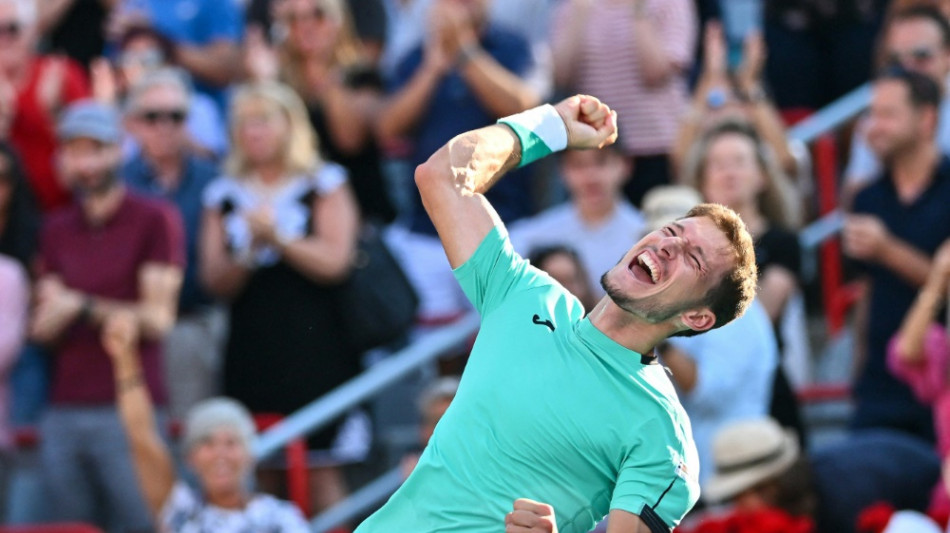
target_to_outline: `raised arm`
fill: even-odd
[[[518,165],[522,160],[522,143],[512,127],[499,124],[464,133],[452,139],[416,169],[415,178],[425,208],[433,222],[442,242],[451,266],[458,267],[468,259],[492,228],[501,224],[499,217],[483,195],[504,173]],[[561,121],[551,118],[551,109],[544,105],[508,119],[527,125],[520,134],[526,139],[534,139],[537,143],[528,147],[527,162],[536,157],[539,149],[544,151],[544,139],[547,135],[566,137],[566,146],[570,148],[599,148],[615,142],[617,135],[616,114],[594,97],[578,95],[567,99],[553,107]],[[549,146],[548,151],[564,149],[563,140],[560,146]]]
[[[153,408],[145,382],[138,353],[139,327],[136,315],[127,311],[118,311],[106,319],[102,332],[101,342],[112,360],[114,374],[117,406],[122,424],[131,449],[133,461],[142,493],[153,515],[159,514],[176,481],[176,476],[172,458],[157,430]]]
[[[937,312],[947,299],[950,282],[950,239],[940,247],[936,254],[930,274],[926,282],[906,316],[897,336],[896,348],[898,356],[909,362],[915,363],[920,361],[924,355],[925,336],[930,325],[935,320]]]

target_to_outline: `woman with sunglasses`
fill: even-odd
[[[346,168],[363,215],[370,220],[389,222],[395,218],[395,212],[382,176],[379,150],[372,132],[373,118],[380,104],[383,88],[381,77],[364,56],[344,0],[273,0],[272,7],[275,18],[272,34],[277,46],[272,50],[260,30],[249,31],[246,44],[246,64],[252,79],[280,79],[292,87],[305,102],[310,120],[320,139],[322,155]]]
[[[358,374],[361,370],[359,354],[340,333],[343,327],[338,309],[339,284],[348,275],[354,251],[359,215],[343,168],[320,159],[303,103],[289,87],[275,82],[263,82],[237,88],[232,101],[232,149],[226,162],[227,174],[213,181],[205,191],[200,264],[201,277],[208,291],[229,303],[230,325],[225,351],[223,375],[224,393],[241,401],[254,413],[290,414]],[[311,492],[317,512],[340,500],[345,494],[340,465],[363,460],[368,451],[370,430],[367,416],[354,412],[310,437],[311,459]]]

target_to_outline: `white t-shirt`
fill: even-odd
[[[756,298],[743,316],[720,328],[692,337],[671,337],[667,342],[690,355],[697,365],[697,382],[689,393],[680,393],[681,401],[691,421],[693,434],[700,460],[700,480],[703,484],[714,471],[712,446],[716,433],[727,423],[766,416],[769,411],[774,375],[779,360],[777,343],[771,321],[761,303]]]
[[[604,294],[600,284],[600,277],[618,262],[624,255],[642,236],[646,227],[645,219],[633,205],[622,200],[617,205],[612,215],[600,224],[591,227],[582,220],[576,208],[570,203],[555,206],[533,217],[512,224],[509,231],[512,244],[518,253],[527,257],[538,248],[559,245],[564,245],[574,249],[578,254],[587,272],[594,296],[600,297]]]
[[[263,494],[255,494],[243,510],[222,509],[209,504],[202,499],[200,495],[183,482],[177,482],[160,512],[160,533],[310,533],[309,527],[299,509],[291,503]]]

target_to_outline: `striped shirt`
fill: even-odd
[[[680,117],[688,104],[688,93],[684,74],[676,75],[660,87],[647,87],[642,74],[633,36],[637,24],[632,3],[613,0],[594,0],[586,17],[576,14],[573,2],[562,2],[555,13],[552,38],[555,51],[567,39],[571,39],[570,25],[585,18],[581,42],[573,44],[580,47],[577,64],[573,65],[571,89],[598,97],[618,112],[620,136],[626,151],[633,155],[652,155],[668,153],[674,142]],[[690,0],[646,0],[647,16],[668,57],[684,72],[692,61],[698,28],[694,6]]]

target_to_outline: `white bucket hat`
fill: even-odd
[[[713,455],[716,471],[703,488],[703,497],[712,503],[726,500],[768,479],[783,473],[798,459],[800,452],[797,439],[792,431],[784,430],[777,422],[770,418],[734,422],[719,431],[713,442]]]

